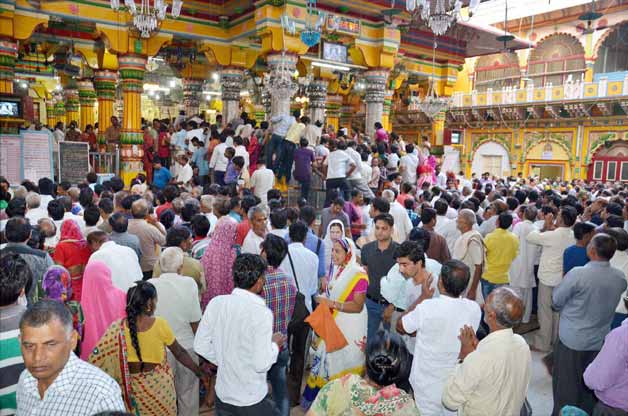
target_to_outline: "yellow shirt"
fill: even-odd
[[[149,330],[137,334],[141,354],[143,362],[148,363],[161,364],[165,357],[165,346],[169,346],[175,341],[175,337],[169,325],[166,320],[160,317],[155,317],[155,321]],[[127,356],[128,362],[140,362],[135,349],[133,346],[128,325],[125,325],[125,335],[127,351]]]
[[[490,233],[485,237],[486,253],[486,267],[482,277],[490,283],[499,284],[505,284],[509,283],[509,270],[512,263],[518,254],[519,246],[519,240],[514,234],[498,227],[496,230]]]
[[[291,125],[288,130],[286,134],[285,139],[293,143],[298,145],[300,141],[300,139],[303,134],[305,129],[305,125],[302,123],[296,122]]]

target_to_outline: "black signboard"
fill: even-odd
[[[89,171],[89,150],[88,143],[82,142],[59,142],[59,157],[60,161],[59,166],[59,181],[67,181],[73,184],[77,184],[85,180],[86,176]]]

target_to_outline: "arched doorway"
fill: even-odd
[[[471,172],[479,175],[485,172],[488,172],[492,175],[499,177],[503,177],[510,174],[510,158],[507,149],[502,145],[496,142],[489,141],[478,146],[473,156],[472,163]]]
[[[475,66],[474,89],[482,92],[487,90],[487,88],[500,89],[503,87],[519,87],[521,74],[517,55],[513,52],[502,53],[483,56],[479,58]]]
[[[602,146],[594,155],[588,169],[587,178],[590,181],[617,181],[628,182],[628,141],[621,140],[612,142],[611,147]]]
[[[562,180],[569,180],[571,175],[569,168],[569,155],[566,149],[553,141],[547,140],[541,140],[528,149],[526,156],[526,175],[541,178],[539,179]]]

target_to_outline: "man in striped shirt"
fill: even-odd
[[[30,269],[25,261],[17,254],[10,253],[0,256],[0,416],[14,415],[16,411],[16,388],[21,373],[25,367],[20,349],[19,338],[19,320],[27,308],[19,302],[20,297],[24,298],[26,287],[32,280]]]
[[[297,291],[292,279],[279,267],[288,252],[288,246],[284,239],[269,233],[261,245],[261,256],[266,259],[268,266],[262,293],[268,307],[273,313],[273,333],[280,333],[287,337],[288,328],[294,309]],[[288,416],[290,409],[287,385],[287,368],[289,357],[287,341],[280,349],[276,362],[268,372],[268,378],[271,383],[277,414],[283,416]]]

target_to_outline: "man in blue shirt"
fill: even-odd
[[[194,165],[198,168],[198,173],[201,183],[201,185],[205,185],[208,181],[209,169],[209,164],[206,156],[207,154],[207,149],[204,145],[204,142],[199,140],[196,136],[192,140],[192,142],[196,148],[192,156],[191,160]]]
[[[565,249],[563,256],[563,275],[566,275],[569,271],[575,267],[579,267],[583,266],[589,262],[589,259],[587,255],[587,246],[595,233],[596,225],[590,222],[575,223],[573,230],[576,241],[576,244]]]
[[[162,166],[161,162],[158,158],[154,163],[153,180],[153,186],[160,190],[164,188],[169,182],[172,178],[170,171],[166,168]]]

